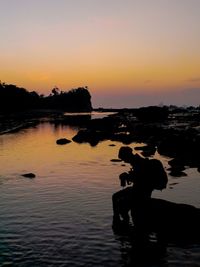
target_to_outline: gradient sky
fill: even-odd
[[[200,0],[0,0],[0,8],[1,12],[0,19],[0,78],[3,82],[12,83],[30,90],[35,90],[39,93],[48,94],[55,85],[64,91],[81,86],[88,86],[91,94],[94,107],[134,107],[146,105],[168,104],[189,105],[200,105]]]

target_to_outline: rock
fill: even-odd
[[[185,166],[184,168],[185,163],[183,159],[177,157],[175,158],[174,158],[168,161],[168,164],[173,168],[178,168],[182,171],[185,170]]]
[[[149,122],[150,121],[162,122],[166,120],[168,118],[169,112],[167,107],[150,106],[148,107],[143,107],[136,110],[136,117],[141,121]]]
[[[134,136],[132,134],[128,133],[114,133],[113,135],[112,133],[111,140],[111,141],[115,141],[122,142],[124,144],[128,145],[135,141]]]
[[[166,134],[164,138],[159,142],[158,147],[158,153],[169,157],[175,158],[176,160],[174,163],[172,160],[172,165],[179,165],[188,166],[191,168],[195,168],[199,166],[200,150],[200,136],[192,129],[187,129],[185,130],[174,130],[174,134],[173,132]]]
[[[179,170],[181,169],[171,168],[170,169],[170,173],[169,174],[174,177],[183,177],[188,175],[184,172],[182,171]]]
[[[37,176],[33,173],[27,173],[25,174],[20,175],[27,178],[35,178]]]
[[[97,145],[99,141],[98,137],[96,133],[96,131],[86,130],[81,130],[71,139],[75,142],[80,143],[89,143],[93,146],[96,146]]]
[[[135,146],[135,150],[140,150],[142,151],[142,155],[145,157],[149,157],[154,155],[156,151],[156,147],[152,145],[144,145],[146,146],[136,147]]]
[[[175,182],[173,183],[168,184],[171,186],[173,186],[178,184],[180,183]]]
[[[114,162],[121,162],[123,160],[119,159],[112,159],[109,161]]]
[[[58,145],[62,145],[70,143],[71,141],[65,138],[61,138],[60,140],[59,138],[56,142]]]
[[[80,143],[88,143],[92,146],[95,146],[101,141],[109,139],[109,134],[107,132],[92,130],[81,130],[71,139],[75,142]]]

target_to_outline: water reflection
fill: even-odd
[[[56,140],[60,138],[72,139],[78,128],[64,125],[54,126],[48,123],[42,123],[34,127],[15,133],[0,136],[0,160],[1,164],[0,177],[0,267],[8,263],[12,266],[72,266],[76,267],[85,266],[89,267],[98,266],[131,266],[131,243],[127,235],[114,235],[112,229],[112,208],[111,197],[113,193],[119,190],[118,175],[127,169],[128,165],[122,166],[122,162],[110,162],[117,156],[121,143],[107,141],[99,143],[96,147],[92,147],[88,144],[79,144],[72,142],[64,146],[56,146]],[[200,181],[194,170],[188,170],[188,179],[182,178],[177,179],[180,183],[176,185],[176,191],[169,188],[164,193],[156,192],[159,197],[198,205]],[[161,264],[156,266],[198,266],[199,260],[198,256],[200,251],[199,247],[188,247],[186,256],[185,250],[177,247],[168,246],[167,265]],[[21,174],[31,172],[36,173],[36,178],[31,180],[20,176]],[[139,145],[134,143],[132,147]],[[166,162],[163,157],[161,161]]]
[[[100,119],[108,116],[111,115],[115,114],[117,112],[106,112],[92,111],[94,112],[90,112],[74,113],[70,113],[68,112],[63,115],[68,116],[90,116],[91,119]]]
[[[60,123],[52,123],[52,128],[56,134],[60,135],[61,134],[64,132],[68,133],[68,136],[72,137],[71,138],[77,133],[80,128],[77,126],[72,126],[72,124],[69,128],[69,125],[63,124],[59,122]]]
[[[14,134],[0,136],[1,142],[0,150],[1,158],[1,174],[3,181],[0,187],[1,192],[0,197],[0,245],[1,249],[0,266],[9,261],[12,266],[60,266],[64,264],[64,266],[94,266],[98,260],[97,266],[109,266],[118,265],[120,258],[110,225],[111,215],[111,206],[110,197],[113,187],[117,186],[115,177],[123,167],[112,163],[110,159],[115,157],[115,148],[119,147],[118,143],[114,148],[109,146],[110,142],[105,142],[94,148],[86,144],[79,145],[73,142],[65,146],[56,146],[56,139],[64,137],[71,139],[75,134],[77,129],[63,126],[54,129],[50,123],[43,123],[34,128],[30,128]],[[36,178],[31,180],[20,176],[27,172],[32,172],[36,174]],[[111,253],[113,257],[109,258]]]

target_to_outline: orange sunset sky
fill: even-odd
[[[34,90],[42,94],[48,94],[55,85],[64,91],[81,86],[88,86],[91,94],[94,107],[134,107],[159,104],[200,105],[200,0],[33,0],[0,0],[1,15],[0,20],[0,78],[3,82],[15,84],[28,90]]]

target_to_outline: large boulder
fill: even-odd
[[[86,130],[81,130],[71,139],[75,142],[80,143],[88,143],[92,146],[95,146],[101,141],[109,139],[108,133],[106,132],[100,131],[90,130],[84,129]]]

